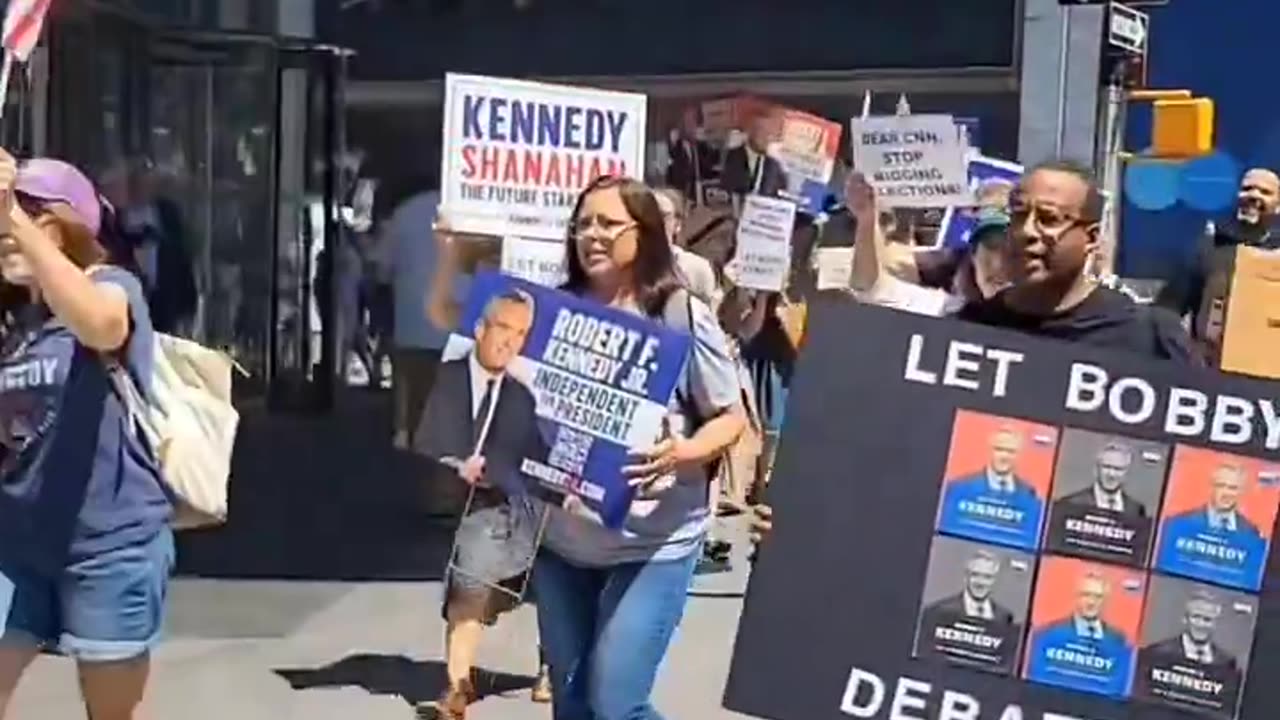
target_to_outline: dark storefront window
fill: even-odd
[[[273,52],[270,48],[248,46],[200,59],[200,53],[156,58],[150,70],[149,137],[150,155],[159,176],[169,181],[164,190],[182,209],[201,302],[192,328],[194,337],[207,344],[228,349],[255,378],[265,376],[271,285],[273,218],[272,214],[276,77]]]
[[[133,25],[113,17],[79,14],[59,19],[49,41],[50,63],[49,104],[51,109],[49,143],[52,152],[76,164],[100,182],[123,159],[139,151],[142,143],[141,132],[137,125],[141,79],[135,70],[145,59],[145,35]]]
[[[144,18],[149,22],[171,28],[265,33],[272,33],[276,31],[280,0],[115,0],[113,4]]]
[[[1012,68],[1019,25],[1016,0],[734,0],[663,0],[604,2],[577,0],[536,0],[529,9],[517,10],[511,2],[413,0],[408,2],[324,3],[322,35],[358,51],[352,67],[353,77],[383,80],[438,78],[446,72],[472,72],[505,76],[662,75],[721,73],[963,68],[967,67]]]

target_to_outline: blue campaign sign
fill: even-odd
[[[523,411],[502,411],[507,385],[502,386],[494,419],[482,423],[489,428],[488,447],[500,449],[502,432],[517,434],[536,423],[536,433],[525,434],[517,464],[522,480],[533,489],[577,497],[605,526],[616,528],[623,525],[634,495],[621,469],[634,462],[629,451],[655,443],[692,345],[689,336],[652,320],[502,274],[491,272],[476,275],[459,328],[469,336],[452,339],[445,358],[466,354],[456,361],[491,367],[507,359],[499,373],[517,380],[511,395],[530,398]],[[461,416],[478,418],[474,400],[471,408],[457,408]]]
[[[968,175],[971,189],[976,193],[980,192],[984,185],[1000,183],[1015,184],[1021,179],[1023,167],[1019,164],[977,154],[970,157],[968,165]],[[947,248],[959,248],[967,245],[972,231],[976,225],[978,208],[972,207],[957,208],[952,206],[945,213],[940,227],[938,245]]]

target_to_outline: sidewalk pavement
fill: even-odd
[[[408,720],[414,717],[411,703],[435,698],[444,682],[440,581],[395,583],[177,579],[170,598],[168,639],[157,652],[147,706],[149,718],[193,720]],[[671,720],[713,720],[745,717],[719,708],[746,580],[745,542],[738,542],[732,570],[697,578],[686,616],[661,673],[654,701]],[[500,621],[486,636],[479,663],[491,676],[496,693],[482,699],[468,716],[476,720],[550,720],[550,708],[530,702],[528,689],[536,672],[536,627],[533,609],[526,607]],[[42,658],[32,667],[18,691],[10,718],[52,720],[82,717],[73,664],[63,659]],[[739,521],[732,534],[741,536]]]

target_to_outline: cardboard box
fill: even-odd
[[[1241,246],[1236,251],[1235,265],[1226,304],[1225,323],[1223,329],[1220,368],[1224,371],[1280,380],[1280,299],[1280,251]]]

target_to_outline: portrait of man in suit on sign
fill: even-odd
[[[1126,492],[1126,483],[1134,458],[1133,449],[1115,441],[1106,446],[1097,454],[1093,484],[1089,488],[1062,499],[1066,504],[1113,512],[1132,519],[1146,518],[1149,512],[1143,503]]]
[[[533,297],[519,289],[495,295],[489,300],[474,330],[474,345],[465,357],[441,363],[434,389],[428,402],[414,443],[420,452],[437,460],[472,486],[497,489],[509,494],[520,494],[523,488],[518,472],[521,460],[537,446],[536,401],[531,391],[509,372],[523,348],[534,321],[535,305]]]
[[[788,188],[787,173],[779,161],[769,155],[770,146],[780,138],[779,120],[773,113],[765,112],[758,115],[751,121],[745,142],[740,147],[732,148],[726,152],[720,184],[724,190],[736,197],[752,194],[776,197]]]
[[[933,658],[1001,674],[1010,674],[1015,666],[1026,616],[1033,562],[1030,556],[1023,553],[944,536],[935,536],[921,602],[922,606],[915,642],[915,656],[923,658]]]
[[[1044,502],[1034,484],[1018,474],[1018,463],[1026,443],[1024,432],[1012,424],[999,427],[988,436],[986,466],[976,472],[947,479],[941,504],[939,531],[1032,550],[1038,545]]]
[[[1158,577],[1151,583],[1143,630],[1144,647],[1138,652],[1138,668],[1135,678],[1135,696],[1177,706],[1208,710],[1221,717],[1234,717],[1241,692],[1257,617],[1257,600],[1252,596],[1177,578]]]
[[[1002,564],[1000,558],[990,551],[977,551],[966,563],[965,585],[961,593],[943,599],[928,608],[926,612],[956,616],[985,621],[1000,625],[1008,625],[1013,623],[1013,615],[1011,611],[996,604],[993,599],[992,594],[1000,575]]]
[[[1070,615],[1031,632],[1026,679],[1116,697],[1124,697],[1128,694],[1133,648],[1126,634],[1107,620],[1108,605],[1113,601],[1113,587],[1110,578],[1086,565],[1075,584],[1074,606]]]
[[[1238,673],[1237,662],[1233,654],[1214,642],[1214,635],[1217,623],[1223,612],[1222,604],[1209,591],[1201,591],[1186,602],[1183,632],[1178,636],[1146,647],[1140,652],[1141,661],[1152,665],[1159,664],[1192,663],[1203,666],[1217,666]]]
[[[1045,535],[1045,547],[1052,552],[1123,564],[1133,567],[1145,567],[1150,552],[1155,524],[1153,514],[1158,506],[1170,449],[1160,444],[1069,428],[1064,431],[1056,466],[1051,507]]]
[[[1259,587],[1268,547],[1268,539],[1245,513],[1244,499],[1252,491],[1250,474],[1241,462],[1223,461],[1215,464],[1206,482],[1203,475],[1194,477],[1182,472],[1176,480],[1181,488],[1199,485],[1199,492],[1209,491],[1207,501],[1182,512],[1171,512],[1167,502],[1155,562],[1157,570],[1255,591]]]

